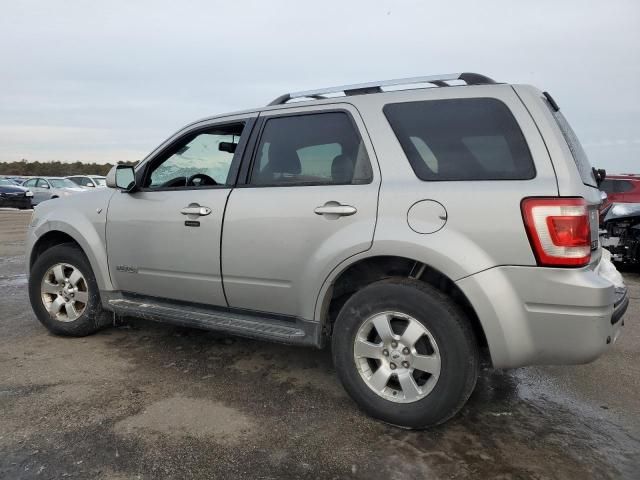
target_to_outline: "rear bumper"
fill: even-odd
[[[599,274],[596,268],[571,269],[504,266],[490,269],[460,280],[456,282],[468,298],[477,313],[487,338],[493,365],[498,368],[510,368],[539,364],[578,364],[593,361],[615,342],[619,335],[623,316],[630,302],[625,287],[616,288],[610,281]]]

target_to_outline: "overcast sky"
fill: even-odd
[[[200,117],[263,105],[283,92],[390,78],[467,71],[482,73],[504,82],[532,84],[551,92],[572,124],[594,164],[614,172],[640,171],[640,0],[619,1],[373,1],[184,1],[3,0],[0,17],[0,161],[29,160],[97,161],[138,160],[181,126]]]

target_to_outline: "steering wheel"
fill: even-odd
[[[189,185],[194,186],[215,185],[219,184],[211,177],[203,173],[198,173],[193,175],[188,178],[186,184]],[[201,180],[197,184],[193,182],[196,180]]]

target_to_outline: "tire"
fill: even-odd
[[[475,388],[479,367],[479,350],[472,329],[460,308],[446,295],[427,284],[416,280],[401,278],[392,278],[370,284],[354,294],[340,310],[333,329],[332,342],[332,354],[337,373],[346,391],[364,412],[375,418],[400,427],[418,429],[430,427],[443,423],[454,416],[464,405]],[[385,342],[378,330],[378,324],[384,328],[384,318],[391,327],[389,342]],[[377,355],[383,355],[372,360],[359,356],[361,344]],[[384,379],[390,371],[389,381],[384,384]],[[414,344],[406,339],[419,338]],[[375,381],[379,372],[382,380]]]
[[[36,260],[30,272],[28,285],[30,302],[38,320],[51,332],[58,335],[81,337],[92,334],[110,323],[109,313],[103,310],[97,283],[89,262],[83,251],[76,244],[67,243],[52,247],[41,254]],[[66,306],[70,303],[64,304],[57,314],[51,314],[45,305],[44,292],[46,275],[47,289],[61,291],[63,282],[57,283],[58,275],[51,270],[57,265],[67,265],[61,269],[63,278],[68,275],[71,282],[75,281],[74,269],[78,271],[82,277],[76,285],[75,290],[68,294],[76,298],[67,297],[73,304],[73,308]],[[58,297],[61,303],[66,298],[58,293],[46,293],[46,298],[53,305]]]

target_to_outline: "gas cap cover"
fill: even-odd
[[[407,221],[410,228],[417,233],[424,234],[429,234],[437,232],[445,226],[448,217],[446,209],[442,204],[434,200],[422,200],[413,204],[409,209],[407,213]]]

